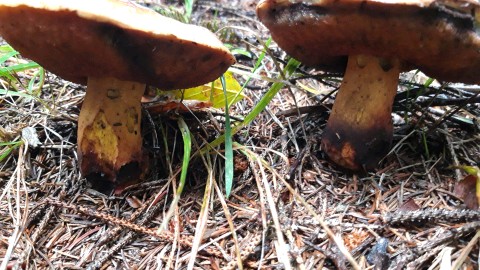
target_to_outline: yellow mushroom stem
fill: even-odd
[[[141,121],[141,99],[145,89],[145,84],[109,78],[88,78],[86,95],[79,115],[77,140],[81,174],[99,190],[108,191],[136,182],[143,176],[146,164],[142,148]]]
[[[359,55],[349,56],[347,67],[342,84],[336,97],[333,108],[322,136],[322,148],[331,160],[342,167],[352,170],[366,170],[374,168],[389,150],[391,145],[393,134],[393,127],[391,114],[394,98],[396,94],[401,64],[398,59],[384,59],[371,56]]]

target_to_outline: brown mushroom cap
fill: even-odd
[[[372,0],[365,1],[353,0],[294,1],[282,0],[263,0],[257,7],[257,15],[271,32],[273,38],[286,52],[306,65],[317,66],[327,70],[343,71],[346,65],[347,56],[362,54],[388,58],[396,58],[404,62],[404,69],[417,68],[429,75],[440,80],[469,83],[480,83],[480,4],[477,0],[417,0],[382,1]]]
[[[66,0],[6,0],[0,2],[0,35],[25,56],[38,62],[50,71],[72,82],[86,84],[88,77],[112,77],[127,81],[140,82],[165,89],[186,88],[206,83],[219,77],[234,61],[233,57],[213,33],[202,27],[185,24],[169,18],[164,17],[153,11],[126,1]]]

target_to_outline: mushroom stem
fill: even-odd
[[[347,67],[342,84],[337,95],[332,111],[322,137],[322,147],[331,160],[341,166],[353,170],[370,169],[375,167],[379,161],[389,150],[393,135],[393,127],[391,115],[394,98],[396,94],[401,64],[396,58],[388,60],[371,56],[359,55],[349,56]]]
[[[145,84],[111,78],[88,78],[88,82],[86,94],[79,117],[77,138],[81,173],[99,190],[110,191],[114,188],[120,188],[124,185],[140,180],[143,175],[145,163],[142,151],[141,120],[141,98],[145,89]]]

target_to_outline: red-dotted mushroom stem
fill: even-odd
[[[141,99],[145,89],[145,84],[109,78],[89,78],[85,97],[78,122],[78,152],[80,160],[80,167],[82,175],[92,180],[96,178],[104,181],[91,181],[92,183],[105,184],[109,182],[118,189],[122,189],[122,184],[139,181],[144,172],[145,160],[142,150],[141,121]],[[112,187],[96,187],[107,190]]]
[[[334,105],[322,137],[322,147],[331,160],[343,167],[353,170],[371,169],[376,166],[379,161],[390,149],[393,133],[393,128],[391,116],[393,100],[396,94],[401,63],[394,59],[387,60],[371,56],[359,55],[349,56],[347,67],[342,84],[336,97]]]

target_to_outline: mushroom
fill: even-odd
[[[327,124],[322,136],[322,148],[333,162],[347,169],[356,170],[368,170],[374,168],[391,147],[393,128],[391,115],[393,102],[397,89],[399,72],[416,68],[439,80],[468,83],[480,83],[480,5],[478,1],[470,0],[394,0],[390,1],[370,0],[361,1],[351,0],[298,1],[276,0],[262,0],[257,7],[257,14],[261,21],[270,31],[273,38],[286,52],[306,65],[315,66],[327,71],[346,71]]]
[[[141,98],[144,93],[146,84],[164,89],[181,89],[203,84],[216,79],[234,62],[234,58],[213,33],[202,27],[185,24],[163,16],[151,10],[126,1],[114,0],[87,0],[77,1],[55,0],[44,1],[38,0],[5,0],[0,2],[0,35],[23,55],[37,62],[50,71],[69,81],[88,85],[78,121],[78,151],[81,173],[98,188],[108,190],[121,187],[143,177],[146,167],[146,155],[142,152],[141,119]]]

